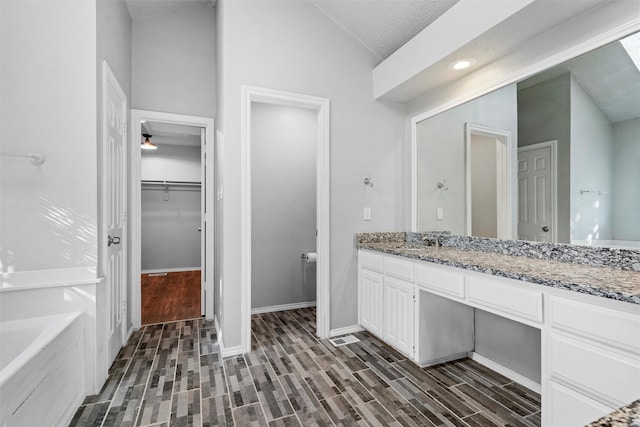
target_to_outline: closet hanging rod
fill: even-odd
[[[24,158],[30,159],[32,164],[37,165],[43,164],[45,160],[44,154],[38,152],[28,153],[23,153],[7,152],[5,153],[0,153],[0,157]]]
[[[147,180],[143,180],[140,182],[144,185],[149,185],[168,186],[172,185],[179,186],[201,186],[201,182],[189,181],[169,181]]]

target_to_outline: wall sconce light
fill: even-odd
[[[437,189],[446,190],[448,190],[448,186],[446,184],[446,179],[444,179],[443,182],[437,182]]]
[[[142,134],[142,135],[145,139],[141,144],[141,149],[148,150],[153,150],[157,149],[157,145],[152,142],[151,142],[150,138],[153,136],[149,134]]]
[[[373,187],[374,185],[370,175],[369,176],[364,178],[363,183],[366,186]]]

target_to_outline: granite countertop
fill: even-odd
[[[379,241],[375,242],[357,242],[358,248],[411,258],[519,280],[618,300],[640,305],[640,273],[633,271],[544,259],[539,259],[523,256],[487,252],[456,247],[437,247],[403,241]]]
[[[640,427],[640,399],[639,399],[595,421],[586,427],[612,427],[623,426]]]

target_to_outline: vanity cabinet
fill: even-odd
[[[359,297],[359,322],[361,326],[408,356],[422,367],[474,354],[474,309],[480,309],[541,330],[541,384],[536,387],[542,392],[542,424],[546,426],[563,426],[584,425],[640,397],[640,305],[615,300],[442,265],[359,249]]]
[[[413,263],[404,260],[366,252],[362,252],[359,257],[358,316],[360,325],[364,328],[401,352],[411,357],[413,356],[414,338],[414,287],[413,280],[414,268]]]

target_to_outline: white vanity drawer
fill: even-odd
[[[538,322],[542,322],[543,318],[543,297],[542,292],[525,290],[520,288],[517,283],[504,279],[494,277],[488,278],[483,278],[473,275],[469,275],[466,279],[468,300],[478,306],[486,308],[495,313],[505,315],[516,320],[520,319]]]
[[[359,251],[359,257],[360,267],[364,268],[382,273],[384,273],[384,256],[364,251]]]
[[[624,405],[640,396],[640,358],[616,352],[558,333],[552,332],[550,342],[550,355],[549,359],[551,378],[572,384],[587,392],[598,400],[615,407]]]
[[[465,296],[464,279],[464,274],[435,266],[423,265],[416,265],[416,283],[421,287],[436,291],[436,293],[462,298]]]
[[[552,327],[581,335],[581,336],[621,348],[626,350],[640,353],[640,309],[638,314],[634,314],[570,300],[554,296],[549,296],[549,317]]]
[[[385,275],[393,277],[407,281],[413,283],[414,281],[414,263],[410,261],[407,261],[391,257],[384,257],[384,271]]]

